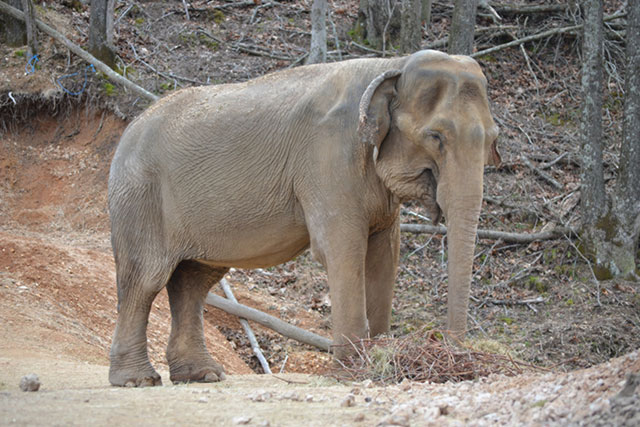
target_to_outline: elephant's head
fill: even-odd
[[[372,145],[371,153],[377,174],[388,189],[398,201],[419,200],[425,204],[434,223],[438,222],[443,212],[448,226],[448,262],[449,282],[447,327],[454,338],[460,339],[465,335],[469,290],[477,226],[482,199],[484,165],[499,165],[500,158],[495,146],[498,130],[491,116],[486,91],[487,82],[478,64],[469,57],[449,55],[434,51],[420,51],[407,58],[403,69],[388,71],[372,81],[360,101],[359,134],[364,143]]]

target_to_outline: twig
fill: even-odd
[[[536,174],[545,181],[551,185],[558,190],[562,190],[563,186],[549,175],[533,165],[529,159],[526,156],[522,155],[521,158],[524,164],[529,168]]]
[[[532,68],[529,57],[525,50],[524,45],[519,45],[520,49],[525,59],[525,60],[527,67],[535,82],[537,98],[540,99],[540,90],[539,92],[540,85],[537,77]]]
[[[279,333],[285,336],[306,344],[312,345],[325,351],[329,351],[332,345],[331,340],[316,334],[291,325],[275,317],[260,311],[232,301],[209,292],[205,301],[206,303],[233,315],[254,321]]]
[[[113,26],[115,28],[121,19],[125,17],[130,10],[134,7],[134,5],[133,3],[129,5],[128,6],[117,18],[114,22]]]
[[[187,4],[186,0],[182,0],[182,2],[184,9],[187,22],[188,21],[190,21],[190,17],[188,9],[190,7]]]
[[[478,6],[488,10],[488,11],[492,17],[492,19],[495,23],[502,20],[502,18],[494,8],[489,4],[488,0],[481,0],[478,2]]]
[[[305,381],[301,381],[291,380],[277,376],[278,375],[272,375],[272,377],[287,383],[288,384],[309,384],[309,382]]]
[[[560,161],[566,156],[568,155],[568,152],[564,152],[559,156],[557,157],[553,160],[549,162],[542,164],[538,165],[538,168],[541,169],[545,169],[549,168],[554,165]]]
[[[157,101],[159,97],[118,74],[105,64],[97,59],[92,55],[70,41],[63,35],[51,27],[36,18],[35,21],[36,25],[45,33],[62,43],[71,51],[86,61],[92,64],[106,75],[112,80],[122,85],[136,93],[152,101]],[[0,0],[0,11],[10,15],[20,20],[24,20],[24,14],[23,12],[8,5]]]
[[[493,230],[479,229],[477,232],[478,237],[482,239],[488,239],[495,240],[500,239],[507,243],[515,243],[524,244],[538,241],[559,239],[565,236],[574,236],[578,234],[570,228],[561,227],[557,227],[551,230],[537,233],[522,233],[504,232]],[[424,233],[447,234],[447,228],[443,226],[438,226],[423,224],[401,224],[401,231],[415,233]]]
[[[252,350],[258,359],[262,367],[265,374],[272,374],[268,363],[262,352],[255,336],[247,320],[241,317],[239,320],[246,334],[251,345]],[[233,302],[238,303],[233,293],[230,285],[228,281],[223,277],[219,282],[227,298]]]

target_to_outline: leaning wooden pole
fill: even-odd
[[[96,68],[104,73],[110,79],[115,82],[152,101],[157,101],[159,97],[132,82],[113,71],[112,69],[92,55],[70,41],[65,36],[46,24],[35,18],[35,23],[40,30],[62,43],[71,51],[89,63],[93,64]],[[25,16],[23,12],[0,1],[0,11],[20,20],[25,21]]]
[[[254,321],[283,335],[303,343],[311,345],[328,352],[332,345],[331,340],[300,328],[294,326],[275,317],[260,311],[232,301],[209,292],[205,302],[208,304],[239,317]]]

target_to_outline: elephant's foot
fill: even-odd
[[[110,367],[109,378],[110,383],[115,386],[130,387],[138,387],[159,386],[163,384],[160,376],[149,363],[146,364],[149,365],[142,368],[124,368],[120,369],[113,366]]]
[[[216,362],[208,355],[205,357],[201,357],[194,359],[189,358],[180,360],[173,359],[170,363],[170,380],[174,383],[202,382],[206,383],[222,381],[226,378],[222,366]]]

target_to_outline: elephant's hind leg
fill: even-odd
[[[117,263],[118,297],[118,317],[110,354],[110,364],[109,379],[111,384],[117,386],[136,387],[162,385],[161,379],[150,363],[147,352],[147,337],[146,333],[148,318],[152,303],[158,292],[165,286],[174,266],[168,266],[157,269],[150,269],[150,263],[139,262],[135,264],[126,260],[121,260]]]
[[[203,304],[209,289],[229,270],[225,268],[215,268],[193,261],[184,261],[179,264],[167,285],[172,318],[171,332],[167,352],[167,358],[170,368],[170,378],[173,383],[188,382],[215,382],[225,379],[222,367],[211,357],[206,348],[203,327]]]

